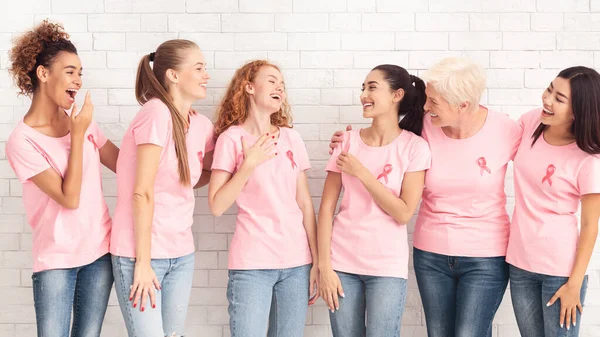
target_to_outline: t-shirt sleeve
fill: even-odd
[[[519,119],[519,122],[515,122],[511,119],[508,125],[510,129],[509,135],[510,139],[509,140],[511,147],[510,159],[513,161],[522,140],[523,132],[524,128]]]
[[[221,134],[218,138],[215,145],[213,157],[212,170],[221,170],[226,171],[233,174],[236,170],[237,164],[237,157],[236,142],[232,138],[225,134]]]
[[[580,195],[600,193],[600,156],[591,156],[585,160],[578,174],[577,181]]]
[[[36,147],[31,141],[21,136],[16,136],[14,137],[10,137],[6,146],[6,153],[8,161],[18,178],[22,183],[50,168],[52,168],[44,152]]]
[[[423,138],[418,138],[411,150],[410,161],[406,172],[414,172],[428,170],[431,164],[431,152],[428,144]]]
[[[307,149],[305,144],[301,137],[297,132],[292,130],[293,134],[293,144],[292,146],[294,150],[294,154],[296,158],[293,158],[297,164],[300,171],[304,171],[311,168],[311,165]]]
[[[98,148],[102,148],[107,142],[108,140],[107,138],[95,121],[92,121],[91,125],[90,126],[90,130],[96,140],[96,141]]]
[[[136,145],[147,144],[153,144],[164,147],[167,141],[171,127],[170,112],[164,104],[151,101],[146,103],[140,111],[133,122],[132,131]]]
[[[201,129],[203,133],[205,147],[204,149],[204,153],[207,153],[215,149],[215,137],[214,126],[212,122],[211,122],[209,118],[200,114],[196,116],[202,125]]]
[[[348,151],[351,139],[351,131],[346,131],[343,136],[343,140],[334,150],[326,166],[325,170],[331,172],[342,173],[337,167],[336,163],[339,156],[343,151]]]

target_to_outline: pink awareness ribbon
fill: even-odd
[[[542,180],[542,184],[546,181],[548,181],[549,186],[552,186],[552,182],[551,178],[555,172],[556,168],[554,165],[550,164],[547,168],[546,174]]]
[[[93,143],[95,150],[99,150],[98,149],[97,143],[96,143],[92,134],[89,134],[87,138],[88,138],[89,141]]]
[[[388,177],[389,173],[391,173],[393,168],[391,164],[386,164],[384,167],[383,171],[377,178],[378,181],[380,178],[384,178],[386,185],[388,182]]]
[[[290,150],[288,150],[286,154],[289,160],[291,161],[292,167],[293,168],[297,167],[297,166],[294,160],[293,152]]]
[[[477,161],[478,164],[480,168],[480,175],[483,176],[484,171],[487,171],[490,175],[491,173],[491,171],[489,167],[487,167],[487,163],[485,158],[484,157],[480,157]]]

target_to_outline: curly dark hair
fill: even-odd
[[[30,30],[17,37],[13,42],[13,46],[9,53],[11,65],[9,71],[12,76],[15,83],[20,90],[19,95],[32,95],[37,88],[39,84],[36,72],[38,66],[50,67],[60,52],[67,52],[77,54],[77,49],[69,39],[69,35],[64,31],[64,27],[59,23],[53,23],[47,20],[45,20]]]

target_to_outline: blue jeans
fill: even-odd
[[[510,265],[510,279],[511,297],[520,333],[522,337],[577,337],[579,334],[581,315],[577,310],[577,317],[576,326],[571,325],[568,331],[565,324],[562,329],[559,324],[560,310],[560,299],[551,306],[547,308],[546,304],[557,291],[568,281],[568,277],[562,277],[539,274],[530,272]],[[587,287],[588,278],[585,276],[580,292],[580,301],[583,306]]]
[[[368,276],[345,273],[336,271],[341,282],[345,297],[339,299],[339,309],[333,313],[329,312],[333,337],[399,337],[400,331],[401,317],[403,313],[406,299],[407,280],[401,278]],[[365,311],[366,313],[366,325],[365,322]]]
[[[148,304],[144,312],[140,312],[140,307],[133,308],[133,301],[129,301],[130,289],[134,279],[135,259],[126,257],[112,256],[115,285],[118,299],[128,332],[129,337],[158,337],[171,336],[175,337],[184,336],[185,322],[192,285],[195,256],[194,253],[182,257],[166,259],[151,259],[151,266],[161,286],[161,290],[155,290],[156,308],[153,308]]]
[[[425,313],[428,337],[492,337],[492,322],[496,312],[503,298],[508,282],[508,265],[505,261],[505,257],[492,257],[486,258],[447,256],[424,251],[414,248],[414,262],[416,277]]]
[[[36,316],[38,337],[69,337],[69,329],[72,337],[96,337],[100,336],[102,326],[113,282],[110,255],[106,254],[89,265],[74,268],[46,270],[32,274],[34,302]],[[71,329],[70,323],[73,312],[73,324]]]
[[[231,337],[265,337],[302,337],[307,313],[309,296],[309,283],[311,264],[298,267],[284,269],[262,270],[230,270],[227,292],[229,307]]]

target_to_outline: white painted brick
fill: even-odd
[[[279,13],[292,12],[293,8],[293,0],[263,0],[259,1],[253,0],[239,0],[239,12],[265,13]]]
[[[2,251],[18,251],[20,248],[20,243],[19,234],[0,234],[0,246]]]
[[[7,197],[3,197],[2,200],[2,209],[4,214],[20,214],[24,215],[25,213],[25,209],[22,198]]]
[[[106,53],[107,55],[107,59],[106,63],[108,68],[127,69],[136,69],[142,57],[142,56],[146,54],[145,52],[128,52],[114,51],[110,51]]]
[[[498,31],[500,24],[500,15],[496,13],[473,13],[469,15],[469,31]]]
[[[592,51],[542,51],[540,54],[540,66],[543,68],[566,68],[575,65],[580,65],[584,66],[593,67],[594,63],[594,57]]]
[[[540,52],[536,51],[492,51],[490,54],[490,66],[493,68],[539,68],[540,62]]]
[[[270,14],[221,14],[221,26],[223,32],[240,32],[244,33],[249,32],[272,32],[274,29],[274,15]]]
[[[589,0],[571,0],[567,1],[557,0],[537,0],[537,11],[542,12],[588,12],[590,8],[589,7]]]
[[[557,33],[557,49],[562,50],[600,50],[600,34],[596,33],[588,32],[570,32],[568,33]]]
[[[238,0],[197,0],[193,1],[186,1],[186,13],[208,13],[212,12],[221,13],[229,13],[238,11]]]
[[[341,106],[340,111],[339,122],[343,124],[348,123],[354,124],[357,123],[367,123],[370,121],[363,117],[361,107],[357,106]]]
[[[554,50],[556,47],[556,36],[554,33],[542,32],[522,32],[518,33],[503,33],[503,49],[508,50]]]
[[[226,34],[222,33],[181,33],[180,38],[184,39],[188,39],[195,42],[199,45],[201,49],[206,50],[216,50],[221,51],[234,50],[235,42],[235,38],[234,34],[230,33]]]
[[[70,36],[70,40],[76,47],[78,51],[78,52],[83,51],[91,51],[93,48],[93,34],[89,33],[71,33]]]
[[[58,22],[62,24],[66,32],[70,33],[74,33],[87,32],[87,15],[71,14],[39,14],[35,16],[34,21],[36,24],[41,22],[46,19],[48,19],[53,22]]]
[[[300,52],[294,51],[276,51],[272,52],[268,52],[268,59],[273,63],[283,68],[290,69],[299,68],[300,62]]]
[[[292,106],[299,105],[319,105],[321,98],[320,94],[320,90],[316,89],[287,89],[288,99]]]
[[[353,89],[321,89],[321,105],[352,105],[353,99]],[[356,87],[360,85],[360,83],[356,83]]]
[[[448,33],[419,32],[418,32],[413,33],[396,33],[395,46],[395,50],[447,50],[449,45],[449,38]]]
[[[490,66],[490,51],[462,51],[461,54],[462,57],[466,57],[485,68],[489,68]]]
[[[363,51],[359,52],[354,52],[354,68],[362,68],[371,69],[377,65],[382,64],[395,64],[404,67],[408,67],[408,57],[409,53],[402,51],[395,51],[391,52],[385,51]]]
[[[460,52],[446,51],[410,51],[409,56],[408,67],[414,69],[427,69],[432,66],[437,62],[442,59],[448,57],[455,57],[460,56]]]
[[[336,13],[330,15],[329,22],[329,30],[332,32],[338,32],[361,31],[361,15],[352,13],[344,14],[340,14]]]
[[[20,13],[27,14],[36,13],[34,14],[41,13],[50,13],[50,0],[22,0],[18,2],[18,6],[11,6],[11,13]]]
[[[185,12],[185,0],[171,0],[167,1],[159,0],[132,0],[132,11],[138,13],[180,13]]]
[[[141,21],[141,16],[138,14],[97,14],[88,16],[88,30],[91,32],[131,32],[140,31]]]
[[[482,0],[482,8],[483,12],[536,12],[536,0],[506,0],[502,1],[492,0]]]
[[[84,13],[102,13],[104,10],[104,5],[103,0],[74,1],[64,0],[51,0],[52,12],[55,13],[71,13],[75,14]]]
[[[487,75],[487,88],[522,88],[524,81],[524,70],[512,69],[509,70],[505,69],[489,69],[486,71]]]
[[[274,26],[276,32],[326,32],[328,29],[329,15],[324,13],[318,13],[314,14],[276,14]]]
[[[294,128],[301,136],[304,141],[315,141],[319,140],[319,127],[318,125],[306,124],[294,124]],[[318,100],[317,103],[319,103]],[[309,182],[311,181],[310,179]]]
[[[24,231],[25,222],[23,216],[17,215],[11,215],[4,213],[0,219],[0,233],[20,233]]]
[[[469,31],[469,15],[465,14],[447,13],[416,13],[416,31],[429,31],[438,32],[461,31]]]
[[[91,69],[86,71],[86,82],[90,87],[111,89],[112,88],[130,88],[134,86],[135,82],[135,75],[134,70],[108,69],[101,70]]]
[[[113,50],[115,51],[124,50],[126,45],[126,35],[123,33],[93,33],[93,46],[94,50]]]
[[[342,34],[342,40],[341,42],[343,50],[394,50],[395,38],[393,33],[349,33],[345,34]]]
[[[564,13],[564,27],[565,31],[576,31],[580,32],[591,31],[600,31],[600,14],[586,14]]]
[[[13,15],[5,15],[1,16],[0,25],[0,32],[12,32],[19,33],[27,29],[31,29],[34,23],[34,14],[15,14]]]
[[[360,70],[336,70],[334,73],[334,87],[339,88],[355,88],[359,85],[363,83],[364,79],[370,70],[371,69],[362,69]]]
[[[0,179],[0,196],[11,196],[10,191],[10,182],[11,180],[2,179],[1,181]],[[13,179],[12,181],[14,181]]]
[[[535,105],[540,103],[541,98],[541,93],[536,89],[497,89],[493,88],[488,90],[489,96],[488,100],[490,104],[502,104],[506,102],[510,102],[516,105]]]
[[[449,40],[449,45],[451,50],[499,50],[502,46],[502,33],[482,32],[470,32],[468,33],[450,33]]]
[[[525,88],[536,88],[540,89],[540,96],[541,94],[541,90],[545,89],[554,79],[558,74],[559,70],[549,69],[526,69],[525,72]]]
[[[220,287],[224,288],[227,287],[228,279],[228,271],[226,270],[210,270],[209,273],[209,283],[210,287],[215,287],[219,288]],[[227,325],[227,322],[223,323]],[[216,323],[211,323],[214,324]]]
[[[141,14],[141,31],[146,32],[162,32],[167,30],[168,26],[168,18],[167,14]]]
[[[428,1],[399,0],[376,0],[376,4],[377,12],[426,12],[429,10]]]
[[[339,116],[339,107],[327,106],[314,107],[312,106],[298,106],[294,108],[295,121],[298,123],[337,123]]]
[[[301,61],[301,68],[323,69],[322,68],[328,69],[331,68],[353,68],[353,53],[346,51],[308,51],[300,53]]]
[[[468,0],[458,1],[436,0],[429,0],[429,11],[432,12],[480,12],[482,9],[481,0]]]
[[[376,0],[347,0],[346,2],[346,6],[347,12],[357,12],[361,13],[374,12],[376,11]]]
[[[332,33],[290,33],[288,36],[288,50],[300,50],[304,51],[309,50],[339,50],[341,47],[341,38],[340,34]]]
[[[590,3],[590,9],[592,12],[596,12],[600,11],[600,0],[591,0]]]
[[[227,250],[227,236],[223,234],[212,234],[202,233],[198,235],[198,244],[197,249],[201,251]]]
[[[287,50],[287,34],[281,33],[235,33],[235,49],[243,51],[262,50]]]
[[[383,32],[406,31],[413,31],[415,28],[415,15],[412,13],[366,13],[362,15],[362,30],[370,32]]]
[[[240,67],[249,61],[259,59],[267,59],[267,52],[215,52],[215,59],[216,61],[215,68],[220,69],[236,69]]]
[[[106,52],[100,51],[96,51],[92,52],[80,52],[79,54],[84,70],[91,69],[105,69],[107,66],[107,61]]]
[[[219,14],[170,14],[168,17],[168,24],[169,32],[221,32],[221,22]]]
[[[298,13],[305,12],[329,12],[327,13],[336,12],[346,12],[346,0],[330,0],[326,1],[318,0],[303,0],[301,1],[293,1],[293,11]]]
[[[106,13],[127,13],[132,11],[132,5],[131,0],[104,0],[104,8]]]
[[[178,36],[174,33],[126,33],[126,51],[132,51],[151,52],[156,50],[160,44],[167,40],[174,39]]]
[[[562,15],[564,13],[531,13],[531,31],[561,31],[564,29],[564,25],[563,20],[564,16],[569,14]]]

